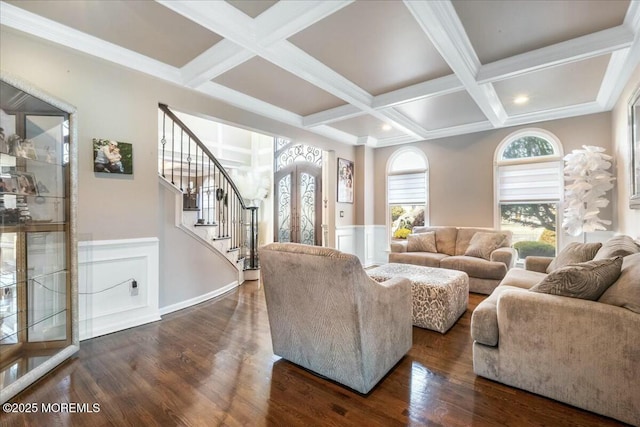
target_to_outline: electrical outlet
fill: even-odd
[[[130,293],[131,296],[137,296],[138,294],[138,285],[136,280],[132,280],[131,284]]]

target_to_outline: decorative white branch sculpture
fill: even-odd
[[[242,197],[257,205],[268,196],[271,183],[269,177],[266,173],[262,173],[254,171],[241,171],[233,170],[231,176],[237,187]]]
[[[566,182],[573,182],[565,186],[565,205],[563,227],[569,235],[577,236],[584,232],[590,232],[606,229],[605,225],[610,225],[611,221],[603,220],[598,217],[601,208],[606,207],[609,202],[604,196],[607,191],[613,188],[613,182],[614,178],[608,170],[611,166],[611,156],[604,154],[605,149],[600,147],[583,145],[583,149],[574,151],[564,157],[565,162],[564,173]]]

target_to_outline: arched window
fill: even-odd
[[[526,257],[531,255],[544,256],[555,256],[558,245],[556,231],[561,222],[559,205],[562,199],[564,185],[563,178],[562,146],[555,135],[542,129],[525,129],[513,133],[506,137],[497,148],[495,158],[495,173],[496,227],[512,231],[514,246],[518,252],[518,262],[523,262]]]
[[[391,238],[403,238],[415,226],[428,225],[428,160],[423,152],[413,147],[401,149],[392,154],[387,164],[387,195],[388,227]]]

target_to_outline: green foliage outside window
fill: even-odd
[[[536,157],[545,156],[554,154],[554,149],[550,142],[542,138],[533,136],[524,136],[510,143],[503,153],[503,159],[514,159]]]

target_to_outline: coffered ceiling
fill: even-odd
[[[346,143],[384,146],[611,110],[640,59],[640,0],[546,0],[294,1],[158,1],[8,0],[0,3],[0,24],[184,86],[248,111]],[[529,99],[521,104],[514,101],[523,95]]]

